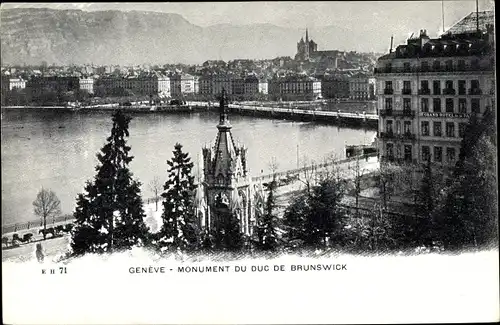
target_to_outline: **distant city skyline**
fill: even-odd
[[[40,8],[63,9],[78,9],[86,11],[116,10],[125,11],[150,11],[179,14],[193,24],[204,27],[220,24],[242,25],[267,23],[283,27],[310,28],[335,25],[350,29],[356,32],[369,29],[374,30],[385,30],[389,33],[411,33],[425,28],[432,34],[436,34],[442,31],[442,5],[444,4],[444,11],[445,28],[448,28],[465,16],[476,9],[476,0],[444,1],[429,1],[318,1],[308,2],[304,1],[282,2],[194,2],[182,3],[178,2],[156,3],[152,2],[136,3],[131,2],[125,3],[110,2],[104,3],[2,3],[1,8]],[[494,10],[494,0],[479,0],[479,11]]]

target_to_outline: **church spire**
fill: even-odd
[[[308,30],[306,26],[306,43],[310,42],[309,41],[308,34]]]

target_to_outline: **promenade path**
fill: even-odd
[[[339,177],[347,179],[353,178],[354,174],[354,167],[356,163],[356,158],[351,158],[327,163],[317,164],[296,169],[288,170],[275,173],[277,178],[281,178],[292,175],[298,175],[299,177],[289,184],[279,187],[277,191],[277,199],[281,213],[289,201],[293,193],[304,188],[305,184],[303,181],[306,176],[313,182],[314,177],[312,175],[321,173],[327,171],[335,171]],[[36,241],[31,243],[22,244],[18,247],[5,249],[2,250],[2,261],[11,260],[26,260],[34,258],[35,243],[41,242],[48,257],[54,258],[57,254],[62,254],[66,249],[69,243],[69,235],[65,233],[62,237],[52,238],[49,236],[47,240],[41,240],[44,238],[38,232],[40,228],[40,221],[30,221],[34,225],[28,229],[26,228],[26,224],[19,224],[17,232],[21,238],[24,233],[30,232],[34,234],[33,240]],[[159,211],[155,211],[155,204],[153,199],[145,199],[146,223],[150,226],[152,231],[158,230],[161,225],[161,217],[160,219],[162,205],[159,203]],[[368,173],[376,171],[379,166],[378,158],[373,154],[369,154],[359,159],[359,168],[362,173]],[[54,224],[48,222],[47,227],[51,227],[72,222],[71,216],[63,216],[55,220]],[[267,174],[259,176],[253,177],[251,181],[264,183],[273,179],[273,174]],[[13,231],[2,233],[2,237],[8,237],[11,241]]]

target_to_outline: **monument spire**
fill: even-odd
[[[219,125],[224,126],[228,126],[229,124],[227,109],[225,89],[223,87],[222,90],[219,107],[220,118],[220,122]]]

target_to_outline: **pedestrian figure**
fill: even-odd
[[[43,250],[41,243],[37,243],[36,246],[36,255],[38,262],[42,263],[44,259],[44,255]]]

